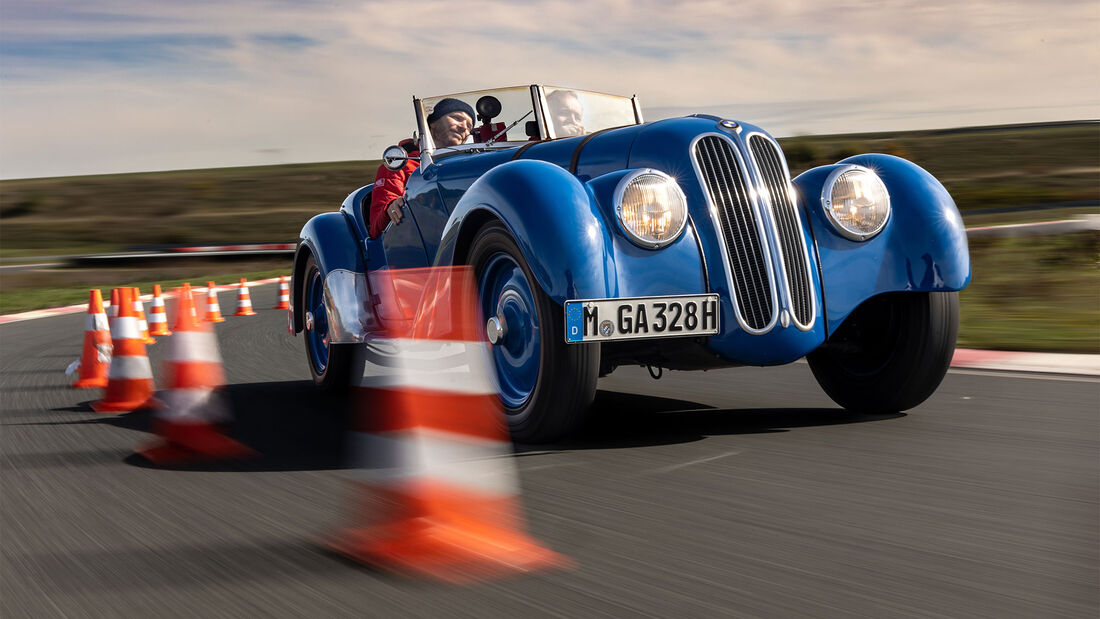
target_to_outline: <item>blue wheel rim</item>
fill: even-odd
[[[509,409],[521,408],[530,398],[538,383],[541,347],[541,332],[533,290],[522,268],[508,253],[499,252],[494,254],[485,262],[479,277],[478,286],[483,316],[487,319],[496,316],[502,317],[507,329],[502,340],[492,346],[492,354],[496,368],[502,401]]]
[[[327,314],[325,309],[323,279],[319,270],[314,269],[311,273],[306,285],[305,304],[305,309],[313,314],[313,329],[307,329],[305,335],[311,355],[310,356],[314,371],[318,375],[324,374],[329,360],[329,346]]]

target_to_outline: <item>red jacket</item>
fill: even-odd
[[[380,166],[372,193],[369,214],[369,234],[371,238],[377,238],[382,232],[390,220],[385,208],[395,199],[403,196],[408,178],[419,167],[419,161],[410,159],[402,169],[393,172],[384,166]],[[409,153],[411,157],[419,155],[419,151],[414,149]],[[407,212],[403,215],[407,217]],[[405,146],[404,142],[400,145]]]

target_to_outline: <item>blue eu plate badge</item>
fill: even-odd
[[[581,334],[582,332],[582,306],[578,303],[567,304],[566,309],[566,327],[567,341],[573,342],[582,340]]]

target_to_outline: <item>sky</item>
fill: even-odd
[[[687,2],[638,0],[395,1],[349,0],[0,0],[0,179],[378,158],[385,147],[413,132],[412,97],[540,82],[639,97],[648,121],[702,111],[761,125],[776,136],[900,130],[1100,118],[1100,0],[833,0],[756,0]]]

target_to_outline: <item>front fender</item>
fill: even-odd
[[[308,257],[312,254],[326,280],[330,274],[338,272],[364,277],[365,268],[359,242],[349,218],[342,212],[329,212],[315,216],[308,221],[300,232],[298,246],[295,256],[291,302],[294,333],[300,332],[304,327],[303,314],[298,302],[301,298],[305,266]]]
[[[570,299],[607,298],[701,293],[708,289],[695,228],[689,225],[680,238],[659,250],[640,248],[628,240],[619,228],[611,201],[613,190],[629,170],[612,172],[583,183],[559,166],[540,161],[519,160],[496,167],[473,184],[456,206],[446,226],[436,264],[449,264],[463,261],[478,229],[488,220],[497,219],[507,227],[519,246],[539,285],[555,303],[561,304]]]
[[[559,304],[568,299],[617,296],[617,289],[612,241],[587,187],[566,170],[554,164],[535,160],[516,160],[493,168],[473,183],[456,205],[447,222],[435,261],[436,265],[461,263],[476,231],[486,221],[496,218],[507,227],[518,245],[539,284],[548,296]]]
[[[845,159],[837,164],[812,169],[798,176],[793,182],[809,213],[820,262],[828,331],[833,332],[860,303],[877,294],[898,291],[958,291],[967,286],[971,276],[967,238],[960,214],[953,200],[941,183],[925,170],[906,160],[885,154],[864,154]],[[824,184],[831,171],[846,164],[860,165],[874,170],[884,182],[890,195],[892,213],[884,229],[876,237],[864,242],[854,241],[841,236],[827,219],[821,199]]]

